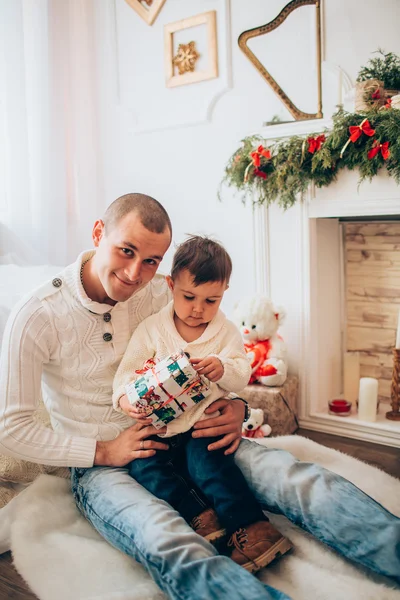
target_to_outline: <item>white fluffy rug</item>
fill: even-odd
[[[165,598],[139,564],[108,545],[78,513],[69,489],[69,482],[52,476],[42,475],[6,508],[4,516],[0,510],[0,531],[4,523],[1,518],[6,516],[11,528],[11,547],[16,568],[41,600],[161,600]],[[400,600],[400,589],[392,589],[391,581],[372,577],[350,564],[281,517],[272,516],[271,519],[294,544],[294,551],[261,573],[262,580],[285,592],[294,600]],[[267,446],[287,449],[300,459],[316,462],[346,477],[394,513],[400,516],[400,481],[355,459],[300,437],[288,436],[261,441]]]

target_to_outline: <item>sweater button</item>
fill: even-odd
[[[107,332],[103,334],[103,340],[107,342],[111,341],[112,339],[112,334]]]
[[[52,281],[52,285],[57,288],[61,287],[62,285],[62,280],[59,278],[54,278]]]
[[[105,322],[110,322],[111,320],[111,314],[108,312],[107,312],[103,314],[103,318]]]

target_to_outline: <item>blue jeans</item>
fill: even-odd
[[[208,507],[214,507],[221,524],[226,530],[228,535],[243,527],[266,519],[262,510],[249,488],[241,471],[234,461],[234,455],[224,455],[224,450],[208,451],[207,446],[216,438],[193,438],[190,431],[175,436],[169,439],[169,450],[160,452],[149,458],[132,461],[128,467],[129,474],[139,483],[158,498],[164,500],[179,512],[188,523]]]
[[[103,467],[94,467],[90,469],[72,469],[72,488],[79,509],[100,533],[110,543],[143,564],[166,595],[173,600],[215,600],[288,600],[286,595],[267,586],[226,557],[218,555],[212,545],[192,531],[179,514],[163,501],[154,497],[130,477],[126,469],[114,469]],[[252,491],[266,510],[283,514],[295,523],[351,560],[376,572],[393,578],[400,584],[400,520],[348,481],[317,465],[297,461],[288,451],[269,449],[243,439],[235,455],[236,463],[242,471]]]

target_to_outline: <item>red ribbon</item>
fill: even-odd
[[[381,97],[379,87],[376,91],[371,94],[371,98],[375,100],[380,99]]]
[[[325,142],[326,138],[324,134],[322,134],[316,137],[309,137],[307,141],[308,141],[308,152],[312,153],[313,154],[320,149],[323,143]]]
[[[250,158],[251,156],[254,165],[257,169],[260,166],[261,162],[261,156],[262,156],[268,160],[271,158],[271,152],[267,149],[264,148],[263,145],[259,145],[258,148],[250,153]]]
[[[369,160],[373,159],[380,151],[384,160],[386,160],[390,157],[389,142],[387,141],[382,144],[379,141],[375,140],[373,146],[369,151],[367,155]]]
[[[356,142],[361,136],[364,132],[368,136],[372,136],[375,134],[375,130],[371,128],[369,121],[366,119],[364,119],[359,126],[350,126],[349,128],[350,136],[346,143],[341,150],[340,157],[342,157],[348,145],[352,142]]]
[[[255,175],[265,180],[266,178],[267,180],[267,174],[259,169],[257,167],[254,171],[254,175]]]
[[[361,137],[362,133],[364,133],[368,136],[372,137],[375,133],[375,130],[371,127],[369,122],[366,118],[359,126],[350,126],[349,129],[350,135],[350,139],[353,143],[356,141]]]
[[[156,365],[156,361],[153,359],[150,359],[146,360],[142,368],[142,369],[135,370],[135,373],[138,374],[142,375],[143,374],[150,369],[151,369]]]

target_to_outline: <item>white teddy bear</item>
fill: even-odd
[[[267,386],[281,386],[287,378],[287,365],[286,348],[283,340],[277,333],[285,315],[284,309],[274,307],[270,299],[264,296],[259,295],[242,299],[236,306],[234,312],[234,319],[240,330],[252,368],[252,374],[249,383],[258,382]]]
[[[242,437],[253,439],[267,437],[272,431],[271,427],[267,424],[263,424],[264,414],[262,409],[257,409],[251,408],[251,413],[249,419],[243,423],[242,433]]]

